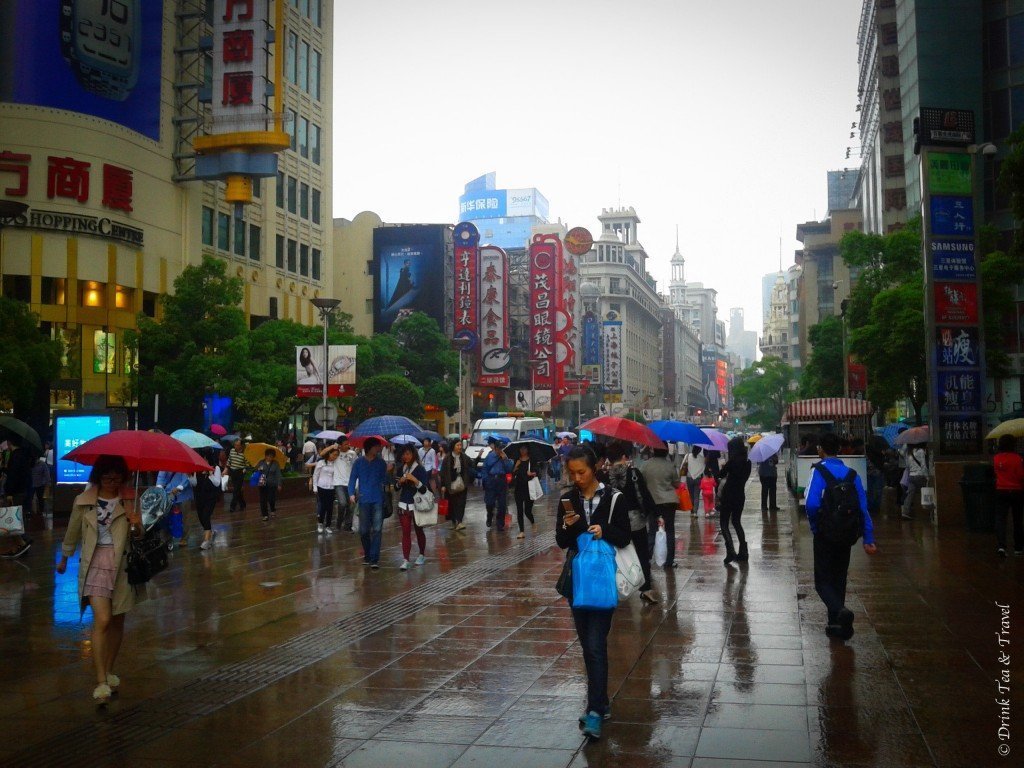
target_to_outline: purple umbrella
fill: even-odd
[[[703,442],[693,444],[701,447],[708,448],[722,452],[727,451],[729,439],[727,435],[718,430],[711,428],[701,428],[701,432],[708,438]]]

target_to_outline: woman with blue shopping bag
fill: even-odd
[[[599,482],[596,475],[597,460],[593,451],[585,447],[576,447],[568,455],[566,465],[567,474],[574,487],[560,499],[556,528],[556,540],[561,549],[575,549],[576,554],[572,561],[572,614],[583,652],[588,681],[587,708],[579,722],[585,735],[592,740],[600,739],[602,721],[610,717],[607,687],[608,669],[607,638],[618,597],[615,575],[615,548],[627,547],[631,540],[629,519],[624,510],[614,513],[621,493]]]

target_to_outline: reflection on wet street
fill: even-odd
[[[551,497],[540,501],[538,523],[523,540],[485,528],[480,497],[470,499],[466,530],[428,529],[427,564],[402,573],[398,523],[387,520],[380,572],[364,568],[357,534],[316,535],[311,500],[283,503],[277,520],[217,509],[215,548],[174,551],[171,567],[149,585],[148,599],[129,615],[119,670],[122,691],[104,711],[93,706],[89,611],[80,617],[76,599],[77,555],[61,578],[53,573],[62,528],[38,532],[32,553],[18,561],[0,561],[0,709],[8,736],[0,742],[0,766],[460,766],[738,766],[979,766],[1012,764],[997,754],[998,602],[1015,606],[1024,559],[996,560],[988,537],[914,521],[875,519],[880,553],[872,559],[853,549],[848,604],[856,613],[855,637],[845,645],[824,636],[824,609],[813,590],[810,535],[794,508],[771,514],[758,511],[755,478],[743,519],[750,545],[750,562],[725,568],[717,521],[678,514],[677,570],[654,569],[659,605],[643,606],[635,596],[616,611],[609,643],[612,716],[599,743],[585,745],[575,722],[585,702],[586,678],[571,616],[554,589],[562,554],[553,546]],[[1019,728],[1024,698],[1013,713]]]

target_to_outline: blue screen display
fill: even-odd
[[[55,433],[56,477],[57,483],[86,483],[92,467],[64,460],[63,456],[82,444],[95,437],[109,433],[111,429],[111,419],[109,415],[69,416],[57,415]]]

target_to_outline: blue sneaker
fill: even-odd
[[[585,727],[587,714],[586,712],[578,718],[579,729],[583,729]],[[602,721],[607,721],[611,719],[611,714],[610,710],[604,713],[602,717]]]
[[[596,711],[591,711],[586,714],[583,730],[583,734],[591,741],[595,741],[600,740],[602,724],[602,717]]]

